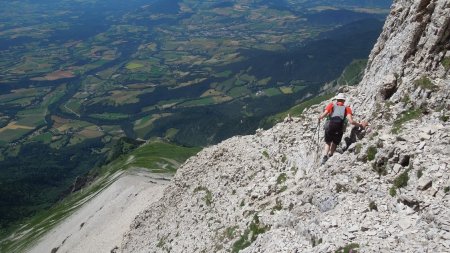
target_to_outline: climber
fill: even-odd
[[[325,110],[319,117],[319,123],[323,118],[327,117],[327,120],[325,124],[325,142],[324,155],[322,159],[322,165],[333,155],[335,151],[337,146],[341,141],[346,124],[346,121],[355,126],[363,128],[367,127],[368,123],[364,121],[359,123],[353,120],[352,115],[352,111],[350,107],[345,105],[345,97],[343,93],[340,93],[333,99],[337,102],[332,102],[326,106]]]

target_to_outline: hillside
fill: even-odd
[[[30,253],[55,252],[107,252],[116,245],[121,242],[122,236],[130,223],[139,212],[144,209],[150,204],[161,198],[163,191],[171,179],[166,175],[155,175],[145,170],[133,169],[128,171],[114,175],[113,181],[108,187],[101,191],[86,203],[83,203],[77,210],[36,242],[31,249],[26,251]]]
[[[182,146],[199,147],[213,145],[233,136],[254,133],[262,119],[288,109],[306,97],[317,94],[323,85],[337,78],[344,68],[355,59],[367,58],[381,30],[391,0],[363,1],[348,0],[332,1],[217,0],[205,1],[179,0],[88,0],[26,1],[0,1],[0,241],[16,225],[57,203],[76,179],[109,162],[108,156],[122,138],[145,140],[160,137]]]
[[[450,124],[448,120],[450,107],[450,2],[446,0],[430,0],[410,1],[396,0],[393,5],[383,31],[370,55],[364,77],[359,86],[343,88],[349,98],[347,102],[353,107],[357,120],[368,119],[371,125],[367,132],[363,131],[342,154],[335,154],[323,167],[318,164],[322,132],[316,122],[327,101],[306,110],[292,122],[281,123],[266,131],[259,131],[254,135],[233,137],[215,146],[205,149],[182,165],[162,198],[134,220],[120,247],[120,252],[342,252],[354,249],[365,252],[450,252],[450,147]]]
[[[115,149],[132,149],[124,154],[120,154],[109,163],[93,170],[87,175],[78,177],[71,188],[71,192],[62,200],[21,223],[5,237],[0,239],[0,252],[49,252],[53,250],[59,250],[59,252],[98,252],[102,250],[112,248],[120,243],[122,235],[136,215],[153,202],[160,198],[164,189],[178,167],[191,156],[196,154],[200,149],[183,147],[157,140],[153,140],[143,144],[136,148],[125,141]]]

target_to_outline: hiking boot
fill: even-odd
[[[321,165],[325,164],[328,159],[328,156],[326,155],[324,156],[323,157],[321,163]]]

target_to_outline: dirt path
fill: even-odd
[[[31,248],[28,252],[32,253],[53,252],[57,249],[56,253],[96,253],[109,252],[116,246],[120,246],[124,232],[128,230],[132,221],[138,213],[144,210],[147,206],[161,198],[164,190],[169,180],[159,175],[152,174],[146,171],[138,170],[134,170],[131,172],[126,172],[115,182],[93,199],[87,203],[72,215],[48,233]]]

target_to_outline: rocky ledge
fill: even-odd
[[[234,137],[218,145],[205,149],[182,166],[160,200],[138,216],[134,221],[121,246],[121,252],[327,252],[355,249],[362,252],[450,252],[450,123],[449,119],[450,101],[450,2],[446,0],[427,0],[413,1],[399,0],[394,2],[391,13],[386,22],[384,30],[371,54],[364,79],[357,88],[342,88],[349,97],[348,103],[354,108],[356,120],[367,119],[372,125],[365,131],[347,130],[347,141],[325,165],[319,165],[322,131],[316,119],[328,101],[307,110],[292,122],[281,123],[266,131],[258,131],[255,135]]]

